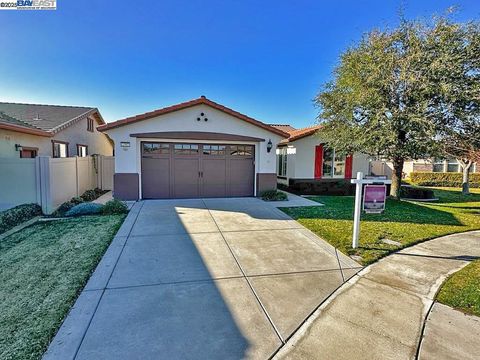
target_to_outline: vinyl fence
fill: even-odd
[[[50,214],[62,203],[73,197],[82,195],[86,190],[93,189],[97,187],[106,190],[113,190],[114,157],[102,156],[59,158],[53,158],[45,156],[40,156],[34,159],[8,158],[0,158],[0,209],[26,203],[36,203],[42,206],[43,213]]]

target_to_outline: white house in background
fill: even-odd
[[[277,147],[277,180],[279,184],[290,185],[297,181],[313,180],[318,181],[329,181],[341,179],[351,179],[359,171],[369,175],[370,167],[368,156],[358,153],[348,156],[344,156],[336,153],[334,149],[331,149],[325,146],[321,138],[321,126],[319,125],[300,129],[296,129],[289,125],[284,125],[272,124],[271,126],[285,131],[289,134],[288,138],[281,141]]]
[[[96,127],[105,123],[97,108],[87,107],[30,104],[10,103],[0,102],[0,157],[7,158],[34,158],[38,156],[65,157],[71,157],[76,156],[83,157],[94,154],[111,156],[113,152],[113,145],[106,135],[97,131]]]
[[[197,99],[117,121],[100,126],[98,129],[108,134],[115,144],[114,197],[125,200],[144,199],[217,197],[254,196],[266,190],[275,189],[277,184],[275,149],[282,139],[288,138],[288,133],[278,129],[214,102],[203,96]]]

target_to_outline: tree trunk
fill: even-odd
[[[462,195],[470,195],[469,186],[470,173],[470,169],[472,165],[471,161],[467,162],[469,163],[465,163],[461,162],[462,170],[463,174],[462,179]]]
[[[401,185],[403,170],[404,163],[404,159],[394,159],[393,163],[392,184],[391,185],[390,195],[394,198],[398,200],[400,200],[400,193]]]

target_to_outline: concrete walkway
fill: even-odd
[[[270,358],[307,317],[333,292],[360,269],[359,265],[333,248],[269,203],[253,198],[235,199],[159,200],[136,203],[46,353],[44,359],[242,359],[246,358],[265,359]]]
[[[387,257],[361,271],[345,284],[326,301],[292,337],[277,354],[277,358],[291,359],[412,359],[416,358],[426,317],[432,306],[436,292],[448,275],[459,270],[474,259],[480,257],[480,231],[453,235],[439,238],[408,248]],[[425,339],[425,359],[435,359],[448,358],[443,352],[443,347],[432,348],[431,343],[443,340]],[[456,336],[456,340],[471,339],[469,335],[463,337],[463,333],[469,329],[456,330],[462,332]],[[428,326],[425,334],[435,335],[434,326]],[[468,356],[478,358],[478,351]],[[458,353],[453,358],[467,358]]]

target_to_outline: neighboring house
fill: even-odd
[[[418,160],[409,160],[405,161],[403,169],[403,177],[408,178],[412,172],[437,172],[439,173],[446,172],[462,173],[462,168],[456,159],[420,159]],[[376,175],[385,175],[390,178],[391,178],[393,170],[393,165],[391,162],[379,160],[372,162],[372,172]],[[473,164],[470,169],[472,173],[480,171],[480,169],[477,164]]]
[[[271,126],[285,131],[289,133],[289,137],[283,140],[278,144],[277,151],[277,178],[279,184],[290,185],[297,181],[330,181],[338,179],[350,179],[355,176],[358,171],[369,174],[369,160],[367,156],[359,153],[347,156],[342,155],[324,145],[321,138],[321,127],[320,125],[299,129],[295,129],[289,125],[272,124]]]
[[[203,96],[197,99],[102,125],[98,129],[108,134],[115,144],[115,155],[114,197],[125,200],[179,198],[254,196],[264,191],[276,188],[276,146],[281,140],[288,137],[287,133],[214,102]]]
[[[96,130],[97,126],[106,124],[97,108],[85,107],[48,105],[8,103],[0,103],[0,157],[33,158],[37,156],[66,157],[79,156],[83,157],[91,154],[113,155],[113,146],[111,140],[104,134]]]

